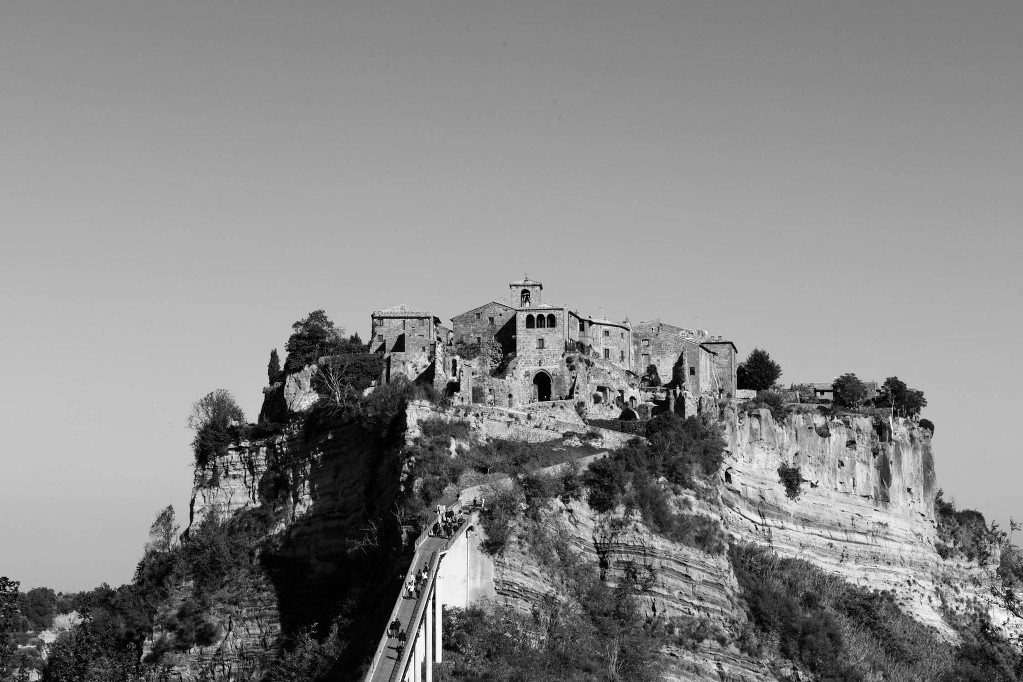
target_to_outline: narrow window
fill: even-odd
[[[491,326],[495,325],[495,319],[494,317],[490,317],[488,318],[489,322],[490,327]]]
[[[480,336],[476,336],[476,344],[478,345],[482,345],[482,337]]]
[[[537,328],[546,328],[546,317],[542,314],[536,316],[536,324]]]
[[[475,313],[475,318],[476,320],[480,320],[481,318],[481,314],[482,313],[479,312]]]
[[[696,372],[696,368],[694,367],[690,367],[689,370],[689,375],[691,376],[695,376]]]
[[[603,336],[605,337],[609,337],[610,333],[609,330],[604,330],[603,332]]]
[[[535,328],[535,320],[533,314],[526,315],[526,321],[525,325],[527,329]]]
[[[547,315],[547,328],[556,328],[556,317],[552,314]]]
[[[609,360],[610,358],[610,349],[605,347],[604,352],[604,358]]]
[[[538,338],[536,341],[536,348],[539,349],[544,349],[545,347],[543,338]]]
[[[580,319],[578,327],[580,332],[585,332],[585,324],[584,320]]]
[[[620,361],[623,362],[625,361],[625,353],[624,351],[620,351]]]

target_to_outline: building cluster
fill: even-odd
[[[451,318],[451,325],[446,327],[438,316],[401,305],[373,312],[370,350],[384,357],[383,382],[402,375],[416,382],[431,383],[461,403],[479,403],[512,408],[540,402],[570,400],[610,414],[651,402],[651,395],[670,393],[673,401],[684,394],[692,403],[702,397],[734,397],[736,386],[736,345],[702,331],[685,329],[656,320],[635,324],[588,316],[565,306],[543,302],[543,284],[527,278],[510,283],[507,302],[491,301]]]

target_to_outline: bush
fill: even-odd
[[[775,422],[780,424],[784,422],[787,417],[787,412],[780,392],[769,390],[764,390],[758,392],[754,402],[754,407],[765,407],[770,410],[772,417]]]
[[[491,555],[503,554],[506,548],[512,532],[521,501],[520,493],[514,489],[498,489],[485,496],[486,506],[479,516],[487,536],[481,546],[484,552]]]
[[[782,464],[777,471],[781,482],[785,489],[786,496],[794,500],[799,498],[802,479],[800,467],[795,467]]]
[[[944,500],[943,490],[939,490],[934,501],[934,510],[939,540],[947,546],[959,551],[969,560],[976,560],[980,565],[984,565],[993,557],[993,548],[1001,542],[1000,532],[988,528],[983,514],[975,510],[966,509],[958,510],[954,502]]]
[[[770,358],[767,352],[756,347],[749,355],[745,361],[739,364],[736,370],[737,384],[738,389],[750,389],[760,391],[770,389],[782,374],[781,366]]]
[[[929,430],[933,436],[934,430],[934,425],[932,421],[925,418],[919,419],[919,424],[920,428]]]

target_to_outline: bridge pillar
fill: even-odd
[[[434,647],[434,660],[438,663],[442,663],[442,603],[435,588],[433,595],[433,608],[435,620]]]
[[[431,591],[431,594],[427,596],[426,607],[424,610],[424,628],[425,632],[424,647],[425,673],[424,678],[424,682],[433,682],[432,668],[433,656],[433,614],[430,607],[435,591]]]

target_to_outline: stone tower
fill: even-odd
[[[509,283],[510,291],[510,305],[515,308],[526,308],[539,306],[541,303],[541,294],[543,287],[542,283],[535,281],[529,279],[527,275],[522,280]]]

